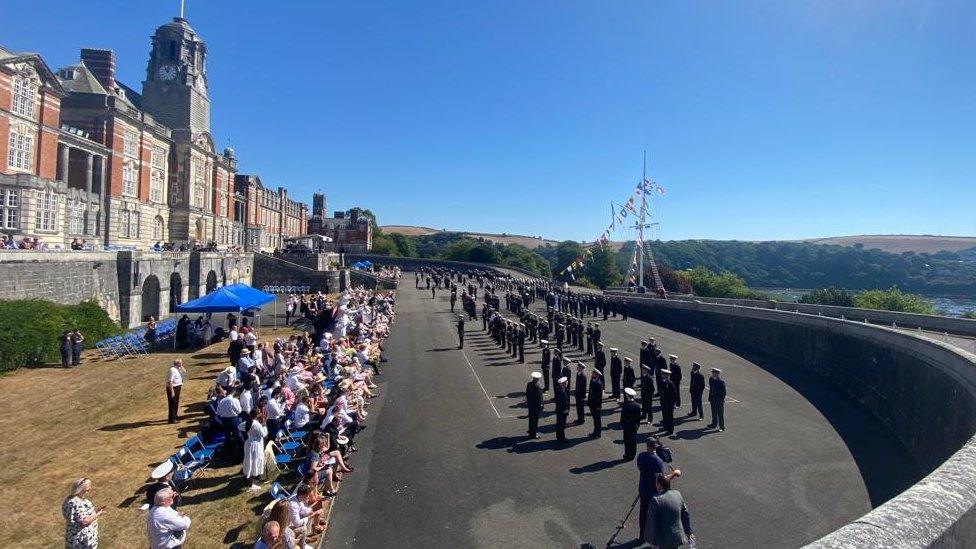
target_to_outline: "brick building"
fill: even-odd
[[[335,211],[333,217],[324,217],[313,215],[308,224],[308,233],[326,236],[332,238],[331,251],[343,253],[364,253],[372,250],[372,226],[369,219],[361,214],[360,209],[354,208],[347,211]]]
[[[210,105],[206,70],[207,46],[184,18],[177,18],[155,29],[141,93],[115,79],[116,56],[112,50],[83,48],[78,63],[53,72],[37,53],[19,54],[0,47],[0,232],[16,237],[36,236],[51,244],[67,244],[73,237],[83,237],[93,243],[144,248],[158,242],[214,243],[219,246],[251,245],[247,230],[259,235],[255,246],[265,250],[281,247],[282,237],[303,235],[308,219],[308,207],[288,198],[286,189],[266,190],[256,176],[245,176],[238,190],[236,155],[229,147],[218,153],[210,128]]]

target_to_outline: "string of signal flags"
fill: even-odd
[[[626,202],[621,206],[613,205],[612,219],[608,226],[595,241],[596,245],[601,246],[605,245],[609,240],[611,233],[619,227],[623,229],[625,221],[629,215],[640,217],[647,215],[647,206],[650,201],[646,200],[639,206],[639,200],[642,196],[646,198],[654,194],[666,195],[665,189],[657,183],[645,178],[639,182]],[[574,271],[578,271],[584,267],[586,262],[592,255],[591,248],[586,248],[583,253],[557,274],[561,275],[567,274],[575,281]],[[644,245],[638,232],[634,258],[631,262],[631,273],[627,276],[631,278],[636,267],[636,251]]]

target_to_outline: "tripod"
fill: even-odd
[[[626,523],[629,519],[640,498],[639,494],[633,502],[624,518],[618,525],[615,531],[607,542],[606,547],[609,548],[614,542],[616,538],[624,527]]]

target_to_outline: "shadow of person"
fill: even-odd
[[[580,467],[576,467],[569,469],[569,472],[573,474],[580,474],[597,472],[614,467],[627,462],[628,461],[621,458],[613,460],[604,460]]]
[[[718,428],[709,428],[704,426],[697,429],[690,429],[679,431],[669,438],[681,440],[695,440],[711,431],[717,432]]]

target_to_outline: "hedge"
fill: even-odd
[[[60,362],[59,339],[64,330],[80,330],[85,338],[84,348],[93,348],[96,342],[122,331],[119,325],[110,319],[107,313],[91,300],[75,305],[60,305],[47,300],[28,300],[0,301],[0,373],[14,370],[20,367]]]

